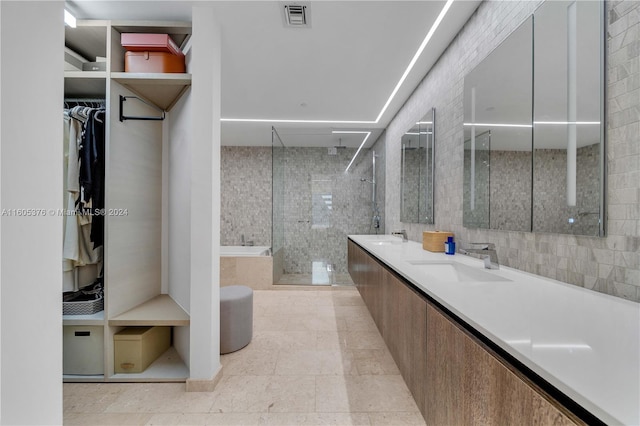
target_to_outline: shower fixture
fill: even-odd
[[[342,145],[341,138],[339,138],[339,145],[333,147],[333,148],[338,149],[344,149],[347,147]]]

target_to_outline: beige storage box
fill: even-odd
[[[155,360],[170,347],[171,341],[171,327],[158,327],[127,327],[114,335],[114,363],[115,373],[141,373]]]
[[[423,249],[432,252],[444,252],[445,250],[444,244],[449,236],[453,237],[455,235],[451,232],[441,231],[424,231],[423,234]]]
[[[102,375],[104,371],[104,330],[103,326],[63,326],[63,374],[70,375]]]

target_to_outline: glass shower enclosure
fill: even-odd
[[[353,285],[347,270],[347,234],[368,234],[371,229],[372,205],[372,183],[371,170],[367,169],[371,163],[369,151],[359,153],[360,160],[348,174],[345,170],[356,150],[349,147],[336,150],[314,147],[285,147],[277,131],[272,128],[272,169],[273,212],[272,241],[274,261],[274,283],[297,285]]]

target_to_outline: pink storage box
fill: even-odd
[[[165,52],[184,57],[184,55],[176,43],[172,40],[168,34],[138,33],[121,33],[121,45],[129,51],[140,51]]]

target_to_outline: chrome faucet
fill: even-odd
[[[254,242],[253,240],[249,240],[245,241],[245,237],[244,234],[241,234],[241,245],[244,246],[254,246]]]
[[[459,249],[459,253],[474,257],[483,259],[485,268],[488,269],[499,269],[499,265],[497,253],[495,249],[495,245],[492,243],[470,243],[470,247],[463,249]]]
[[[402,236],[402,241],[404,242],[408,242],[408,239],[407,235],[406,230],[403,229],[403,230],[391,232],[391,235],[395,235]]]

